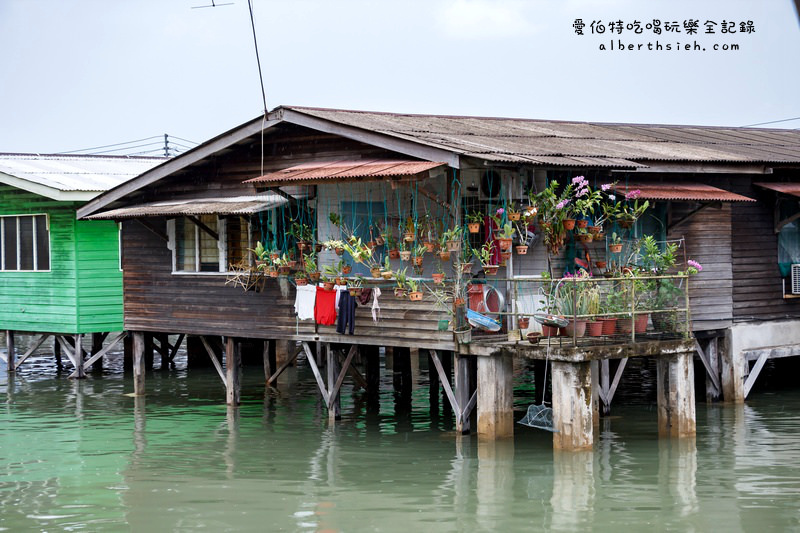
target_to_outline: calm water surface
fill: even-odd
[[[456,438],[449,415],[430,416],[426,370],[419,372],[410,410],[396,406],[390,376],[385,374],[379,410],[368,409],[362,393],[345,386],[341,422],[330,428],[308,368],[291,369],[276,389],[264,391],[259,367],[245,367],[243,406],[231,411],[224,406],[224,389],[213,370],[185,368],[185,359],[178,360],[177,370],[147,373],[147,398],[133,398],[131,380],[113,359],[103,373],[78,382],[55,372],[51,358],[37,357],[11,380],[0,366],[0,529],[12,531],[518,531],[541,530],[564,531],[800,531],[800,390],[760,391],[744,407],[697,405],[697,440],[671,441],[657,439],[656,413],[647,388],[637,388],[642,372],[627,374],[628,392],[614,406],[614,417],[603,420],[593,453],[554,454],[549,433],[518,426],[514,441],[483,446],[473,437]],[[519,368],[517,420],[533,397],[530,369]]]

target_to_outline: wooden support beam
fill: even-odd
[[[175,343],[175,344],[170,346],[169,359],[171,363],[174,362],[174,358],[176,355],[185,337],[185,334],[181,333]]]
[[[695,342],[695,349],[706,371],[706,373],[718,395],[721,390],[720,381],[719,377],[712,366],[711,357],[712,355],[711,350],[713,350],[713,357],[717,357],[716,344],[716,338],[711,338],[707,346],[710,349],[708,354],[702,347],[699,342]]]
[[[469,402],[470,394],[470,383],[469,376],[470,372],[469,365],[470,361],[468,357],[462,355],[456,354],[455,385],[455,395],[458,407],[465,405]],[[465,419],[458,415],[456,423],[456,431],[465,435],[470,432],[470,422],[469,418]],[[456,406],[455,413],[461,413],[461,409]]]
[[[747,397],[761,371],[764,365],[769,358],[769,353],[762,353],[751,370],[744,384],[744,397]]]
[[[139,218],[134,219],[134,220],[165,242],[169,242],[168,235],[157,228],[145,219]]]
[[[339,363],[331,348],[329,343],[324,343],[324,351],[327,356],[327,382],[328,398],[326,405],[328,409],[329,421],[334,422],[341,418],[340,409],[340,400],[336,386],[339,381],[339,377],[344,377],[344,373],[340,371]]]
[[[628,358],[624,358],[620,360],[620,361],[615,373],[615,375],[611,385],[608,391],[607,396],[609,406],[610,406],[620,381],[628,360]]]
[[[226,403],[230,406],[238,406],[241,402],[240,396],[241,392],[241,373],[242,369],[241,358],[241,342],[229,335],[226,340],[226,351],[225,355],[226,373]]]
[[[46,339],[51,336],[48,334],[41,334],[38,338],[34,344],[30,347],[14,365],[14,372],[23,364],[25,360],[33,354],[35,350],[41,346]]]
[[[286,358],[277,369],[274,374],[267,379],[267,386],[271,386],[288,367],[296,360],[299,355],[303,350],[302,346],[296,350],[292,356]]]
[[[56,338],[63,352],[74,366],[77,368],[76,361],[73,352],[73,348],[66,339],[63,335],[57,335]]]
[[[219,234],[205,224],[195,216],[187,215],[187,218],[192,222],[200,229],[206,233],[214,239],[214,240],[219,241]]]
[[[437,371],[442,386],[454,413],[456,413],[457,419],[460,419],[461,413],[458,403],[449,382],[449,378],[445,372],[436,350],[429,350],[430,355]]]
[[[225,374],[223,371],[222,366],[217,358],[215,353],[205,336],[199,336],[202,343],[223,384],[227,382]]]
[[[366,379],[356,367],[354,364],[344,365],[343,361],[343,357],[341,354],[337,354],[338,359],[342,365],[342,371],[348,373],[354,380],[356,385],[367,391],[368,385]],[[352,345],[351,350],[354,348],[356,349],[355,355],[359,355],[358,345]]]
[[[340,389],[349,368],[350,368],[352,360],[357,351],[357,345],[351,345],[351,347],[344,362],[341,367],[340,371],[333,388],[330,394],[332,398],[338,396]],[[329,354],[330,353],[330,349],[328,345]]]
[[[144,355],[145,349],[144,332],[133,332],[132,337],[133,364],[134,384],[134,394],[137,396],[143,396],[145,393],[145,359]]]
[[[800,218],[800,212],[794,214],[782,220],[777,220],[778,216],[778,210],[776,206],[776,222],[774,230],[774,233],[778,234],[782,229],[786,225],[791,223]]]
[[[116,336],[109,344],[93,355],[87,360],[83,364],[84,370],[88,370],[92,365],[96,361],[102,357],[117,345],[121,341],[127,336],[127,333],[123,331]],[[77,377],[77,370],[69,376],[70,378]]]
[[[303,342],[302,346],[309,364],[316,380],[320,391],[323,397],[324,402],[327,406],[329,402],[329,396],[323,379],[321,375],[313,354],[307,342]]]
[[[263,364],[264,370],[265,382],[268,386],[272,371],[271,373],[270,350],[270,344],[275,341],[265,340],[263,344]]]

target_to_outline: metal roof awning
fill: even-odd
[[[276,194],[233,197],[188,199],[155,202],[115,209],[84,217],[86,219],[122,219],[159,216],[184,216],[209,214],[228,215],[249,215],[273,208],[287,203],[288,199]]]
[[[386,178],[398,178],[417,179],[426,177],[421,175],[433,169],[446,166],[446,163],[440,162],[397,160],[376,160],[344,160],[301,164],[248,180],[243,182],[269,186],[292,185],[305,185],[351,181],[377,181]]]
[[[772,182],[757,182],[752,184],[765,189],[774,191],[779,193],[797,197],[800,197],[800,183]]]
[[[640,198],[652,200],[669,200],[706,202],[713,201],[740,202],[753,202],[757,200],[706,184],[681,182],[660,182],[656,183],[635,183],[615,184],[614,189],[619,193],[623,195],[635,190],[640,190]]]

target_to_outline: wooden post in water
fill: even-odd
[[[696,435],[693,352],[663,355],[657,358],[657,394],[659,435],[670,437],[687,437]]]
[[[10,375],[15,372],[15,353],[14,336],[14,332],[8,329],[6,332],[7,356],[7,371]]]
[[[92,342],[91,355],[98,353],[103,347],[103,342],[106,336],[102,333],[92,333]],[[101,357],[92,364],[92,372],[97,372],[102,371],[103,367],[103,361],[104,357]]]
[[[438,373],[433,362],[431,355],[427,355],[428,363],[429,385],[429,408],[432,419],[438,419],[439,411],[439,393],[440,383]]]
[[[364,345],[360,347],[362,356],[365,360],[366,366],[367,394],[367,406],[368,410],[375,406],[379,406],[380,386],[380,352],[378,346],[368,346]]]
[[[477,364],[477,428],[479,439],[490,440],[513,438],[513,362],[511,353],[502,353],[486,357],[478,357]]]
[[[63,366],[61,350],[61,346],[58,340],[58,336],[54,334],[53,339],[53,347],[54,355],[56,363],[57,370],[62,370]],[[129,340],[127,336],[125,340]]]
[[[340,368],[338,358],[332,349],[329,343],[324,343],[324,350],[327,356],[327,387],[328,393],[334,395],[329,400],[328,412],[329,418],[329,422],[333,423],[337,420],[341,420],[341,408],[340,393],[335,386],[339,378]]]
[[[132,332],[132,339],[133,365],[134,393],[137,396],[143,396],[145,393],[145,367],[144,354],[145,348],[144,333],[140,332]]]
[[[553,422],[555,431],[553,435],[554,448],[560,450],[578,450],[591,449],[593,445],[593,428],[591,374],[591,362],[572,363],[553,361],[551,366]]]
[[[594,360],[590,362],[591,376],[592,404],[592,414],[593,426],[597,427],[600,423],[600,397],[599,393],[600,389],[600,374],[601,372],[600,361]]]
[[[470,396],[470,387],[469,376],[470,372],[469,365],[469,357],[457,354],[455,354],[455,392],[456,402],[460,409],[469,404]],[[470,432],[470,421],[469,417],[461,417],[460,413],[456,413],[456,431],[462,434],[466,434]]]
[[[265,383],[271,377],[272,373],[271,350],[274,355],[274,347],[275,341],[263,340],[263,365],[265,377]]]
[[[721,382],[723,399],[727,403],[744,403],[745,398],[744,385],[746,379],[749,373],[749,365],[742,351],[734,341],[733,333],[731,327],[726,331],[725,342],[723,343],[724,349],[720,351],[721,369]]]
[[[86,375],[84,367],[84,360],[82,342],[83,338],[83,334],[76,334],[74,338],[74,343],[75,373],[75,378],[80,379],[86,378]]]
[[[235,338],[228,336],[226,340],[225,362],[226,372],[226,403],[230,406],[238,406],[240,403],[241,379],[241,358],[240,343]]]

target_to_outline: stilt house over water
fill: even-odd
[[[8,368],[12,372],[38,347],[52,336],[56,353],[63,348],[75,365],[77,375],[81,376],[84,370],[83,349],[75,351],[75,345],[81,346],[82,335],[92,334],[92,342],[82,344],[88,353],[99,352],[104,338],[110,332],[122,332],[122,275],[119,254],[119,227],[112,221],[77,221],[76,209],[101,193],[142,173],[164,160],[151,157],[21,154],[0,154],[0,331],[5,331],[9,357]],[[36,334],[39,338],[28,352],[15,361],[14,332],[29,335]]]
[[[282,106],[148,171],[85,204],[77,213],[84,220],[112,220],[122,222],[125,329],[134,332],[134,361],[141,361],[145,334],[182,334],[191,337],[190,348],[208,351],[227,386],[229,403],[238,403],[238,347],[244,338],[264,342],[268,379],[273,379],[297,353],[293,344],[300,340],[332,416],[336,418],[338,391],[346,371],[362,379],[350,362],[359,347],[369,365],[379,346],[395,349],[395,360],[411,347],[429,352],[462,429],[469,429],[469,414],[477,407],[478,433],[491,439],[511,435],[511,361],[515,356],[552,360],[554,445],[570,449],[592,446],[592,421],[601,407],[606,413],[628,357],[647,355],[659,357],[659,421],[666,434],[694,434],[693,362],[695,354],[707,370],[707,397],[742,402],[766,359],[800,354],[800,211],[800,132],[792,130],[594,123],[382,113]],[[328,346],[345,346],[342,369],[329,349],[327,385],[318,367]],[[317,273],[353,291],[329,292],[312,279]],[[585,207],[583,186],[605,199],[607,208]],[[218,338],[226,338],[227,370],[218,362]],[[447,361],[455,353],[455,391],[448,383]],[[617,321],[607,331],[597,326],[577,327],[587,322]],[[519,248],[507,252],[499,240],[507,235]],[[575,230],[565,224],[567,209],[579,220]],[[650,269],[665,278],[631,279]],[[703,270],[687,278],[689,258]],[[571,323],[557,336],[558,316]],[[140,363],[135,386],[144,391]],[[482,224],[475,234],[468,231],[468,222]],[[266,357],[277,345],[278,363]],[[617,361],[613,383],[609,361]],[[560,197],[570,185],[575,196]],[[443,285],[432,278],[445,273]]]

